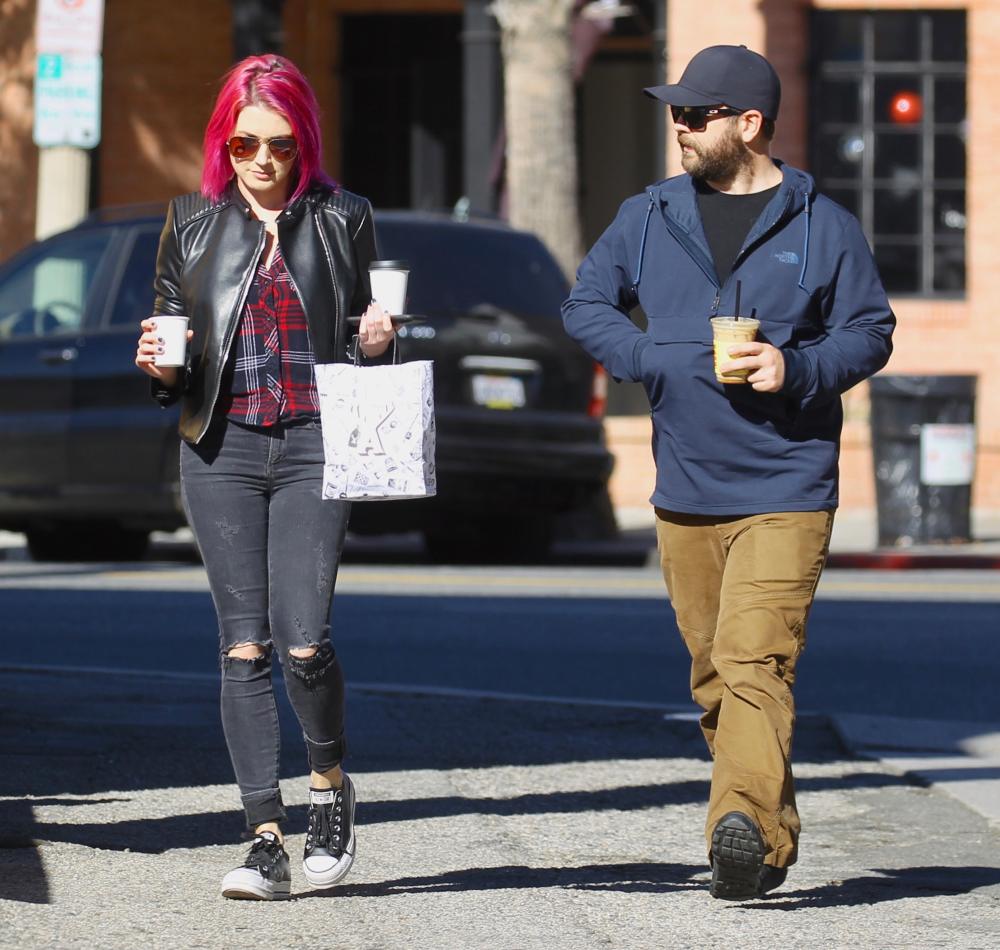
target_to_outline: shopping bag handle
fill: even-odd
[[[362,353],[358,334],[354,334],[352,338],[351,345],[349,349],[349,355],[353,355],[353,361],[355,366],[360,366]],[[391,344],[393,351],[392,365],[398,365],[401,361],[397,337],[394,333]]]

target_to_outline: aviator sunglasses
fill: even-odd
[[[691,132],[699,132],[705,129],[709,120],[720,117],[740,115],[745,111],[723,106],[671,106],[670,110],[674,122],[685,125]]]
[[[231,156],[238,161],[244,161],[254,158],[257,154],[261,145],[265,145],[274,159],[280,162],[286,162],[294,158],[297,153],[297,142],[292,136],[279,136],[261,139],[255,136],[243,135],[237,135],[228,140],[227,145]]]

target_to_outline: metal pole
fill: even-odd
[[[667,83],[667,56],[666,33],[667,0],[653,0],[652,51],[654,66],[653,85],[661,85]],[[667,118],[670,109],[661,108],[654,110],[655,120],[654,146],[655,152],[654,170],[657,178],[664,178],[667,173],[666,143],[667,139]]]
[[[284,36],[282,16],[284,0],[232,0],[232,36],[234,61],[239,61],[247,56],[269,53],[281,53],[284,45]]]
[[[490,179],[497,133],[499,128],[502,105],[500,35],[496,20],[486,11],[490,0],[466,0],[461,38],[463,49],[463,190],[472,210],[490,212],[496,211],[496,198]]]

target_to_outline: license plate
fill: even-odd
[[[479,405],[493,409],[514,409],[523,407],[526,403],[524,381],[518,377],[477,374],[471,377],[473,400]]]

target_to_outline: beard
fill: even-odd
[[[685,171],[693,177],[701,181],[732,182],[741,171],[752,164],[752,153],[736,130],[735,122],[730,121],[727,131],[714,145],[707,147],[699,142],[692,136],[678,136],[679,143],[690,147],[693,152],[683,152],[681,162]]]

